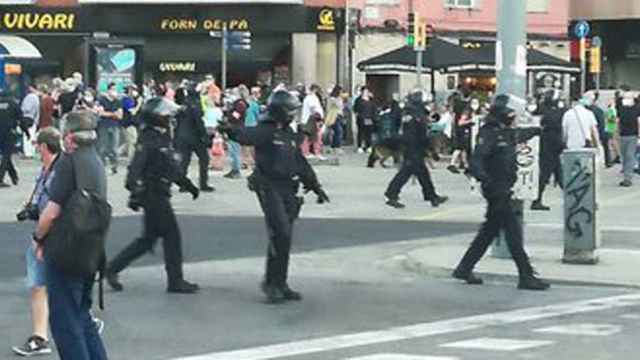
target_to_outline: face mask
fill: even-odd
[[[133,91],[132,94],[133,97],[137,97],[139,94],[137,91]]]
[[[116,98],[117,96],[117,91],[113,90],[109,90],[108,93],[108,95],[112,98]]]
[[[564,109],[566,105],[565,104],[563,101],[559,101],[557,104],[557,107],[560,109]]]
[[[480,107],[480,106],[479,102],[475,101],[472,101],[470,106],[472,110],[477,111]]]
[[[538,107],[534,104],[531,104],[527,106],[527,111],[531,113],[535,112],[537,108]]]
[[[400,102],[399,104],[399,108],[402,109],[404,109],[405,105],[405,104],[404,102]]]
[[[86,102],[84,103],[92,103],[94,100],[95,99],[91,96],[86,96],[82,99]]]

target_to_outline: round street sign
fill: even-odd
[[[602,41],[601,37],[597,36],[595,36],[592,38],[591,45],[593,47],[601,47],[602,45]]]
[[[588,22],[583,20],[577,23],[574,30],[576,36],[581,39],[587,37],[590,31],[590,26]]]

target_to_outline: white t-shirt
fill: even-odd
[[[593,113],[582,105],[579,104],[568,110],[563,117],[563,133],[567,149],[584,149],[587,138],[593,142],[591,137],[592,129],[597,128],[597,121]]]
[[[318,97],[314,94],[310,94],[305,97],[303,102],[301,119],[300,120],[301,124],[306,124],[310,116],[316,113],[320,114],[321,117],[324,118],[324,111],[322,107],[321,103]]]

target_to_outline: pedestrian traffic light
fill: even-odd
[[[418,19],[415,24],[414,29],[414,49],[418,51],[425,51],[427,44],[427,25],[425,19]]]
[[[415,46],[415,24],[416,15],[414,12],[410,12],[408,15],[407,32],[406,37],[408,46],[413,47]]]
[[[601,72],[601,47],[592,47],[590,50],[590,73],[595,74],[597,74]]]
[[[229,49],[234,50],[251,50],[252,33],[247,31],[228,31],[227,34],[227,45]]]

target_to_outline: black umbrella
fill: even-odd
[[[423,54],[422,68],[425,73],[436,71],[445,72],[477,69],[475,59],[472,53],[457,45],[438,38],[434,38],[429,41],[429,46]],[[358,70],[365,72],[394,71],[407,72],[416,72],[416,53],[412,47],[405,46],[386,53],[363,61],[358,64]]]

